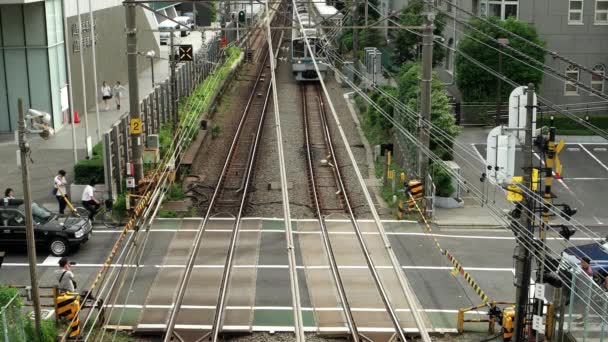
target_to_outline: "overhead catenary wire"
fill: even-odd
[[[422,338],[426,342],[430,342],[430,338],[426,326],[418,309],[418,305],[415,301],[413,292],[403,273],[398,261],[395,256],[387,237],[383,226],[357,164],[336,112],[330,97],[323,78],[319,76],[319,81],[325,95],[328,99],[330,110],[336,123],[341,137],[343,141],[348,155],[350,159],[367,202],[376,223],[376,225],[385,245],[394,270],[400,283],[402,290],[411,309],[412,314]],[[321,76],[318,64],[305,31],[300,21],[303,37],[317,74]],[[402,330],[396,331],[404,341],[406,340]],[[376,270],[372,267],[370,272],[378,278]],[[377,281],[377,285],[382,289],[382,284]],[[295,0],[292,0],[293,6],[297,7]],[[396,320],[394,313],[391,319]],[[367,261],[373,266],[372,260]]]

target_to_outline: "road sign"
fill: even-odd
[[[193,61],[193,52],[192,45],[179,45],[179,61],[182,62]]]
[[[130,120],[130,134],[141,134],[142,132],[142,130],[141,119],[137,118],[134,118]]]

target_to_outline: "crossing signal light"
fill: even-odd
[[[577,209],[575,208],[571,208],[569,205],[565,204],[561,206],[563,206],[562,214],[561,216],[565,219],[569,221],[573,215],[574,215],[577,213]]]
[[[566,240],[569,240],[571,236],[575,234],[576,232],[576,228],[572,227],[569,227],[565,225],[561,225],[559,234]]]
[[[240,12],[239,10],[238,16],[238,20],[240,23],[244,23],[246,19],[245,12],[246,11],[242,10]]]
[[[179,62],[182,62],[193,61],[193,52],[192,45],[179,45]]]

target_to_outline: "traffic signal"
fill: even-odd
[[[240,23],[244,23],[246,21],[246,17],[245,12],[246,11],[242,10],[238,13],[238,20]]]
[[[560,231],[559,233],[564,239],[569,240],[571,236],[575,234],[576,232],[576,228],[567,226],[565,225],[560,225]]]
[[[192,45],[179,45],[179,62],[193,61],[193,52]]]
[[[566,204],[561,205],[563,208],[561,216],[565,219],[569,221],[573,215],[574,215],[577,213],[577,209],[576,208],[572,208],[568,205]]]

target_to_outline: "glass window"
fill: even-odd
[[[600,92],[604,92],[604,84],[605,66],[600,64],[594,67],[592,71],[593,71],[591,79],[591,87],[596,90]]]
[[[37,204],[38,203],[32,203],[32,214],[34,221],[39,222],[37,223],[42,223],[46,222],[51,219],[53,215],[49,210],[42,206]]]
[[[578,88],[574,82],[578,82],[579,80],[579,68],[573,65],[571,65],[566,68],[566,72],[565,74],[566,76],[569,80],[565,82],[565,94],[568,95],[578,95]]]
[[[304,49],[305,49],[304,45],[304,41],[300,39],[301,40],[294,40],[293,43],[293,57],[296,58],[303,58],[304,56]]]
[[[582,24],[583,22],[583,0],[570,0],[569,3],[569,12],[568,23],[571,24]]]
[[[500,18],[502,20],[512,17],[517,18],[518,16],[518,0],[489,0],[488,3],[488,15]]]
[[[596,0],[595,13],[595,24],[608,24],[608,0]]]

